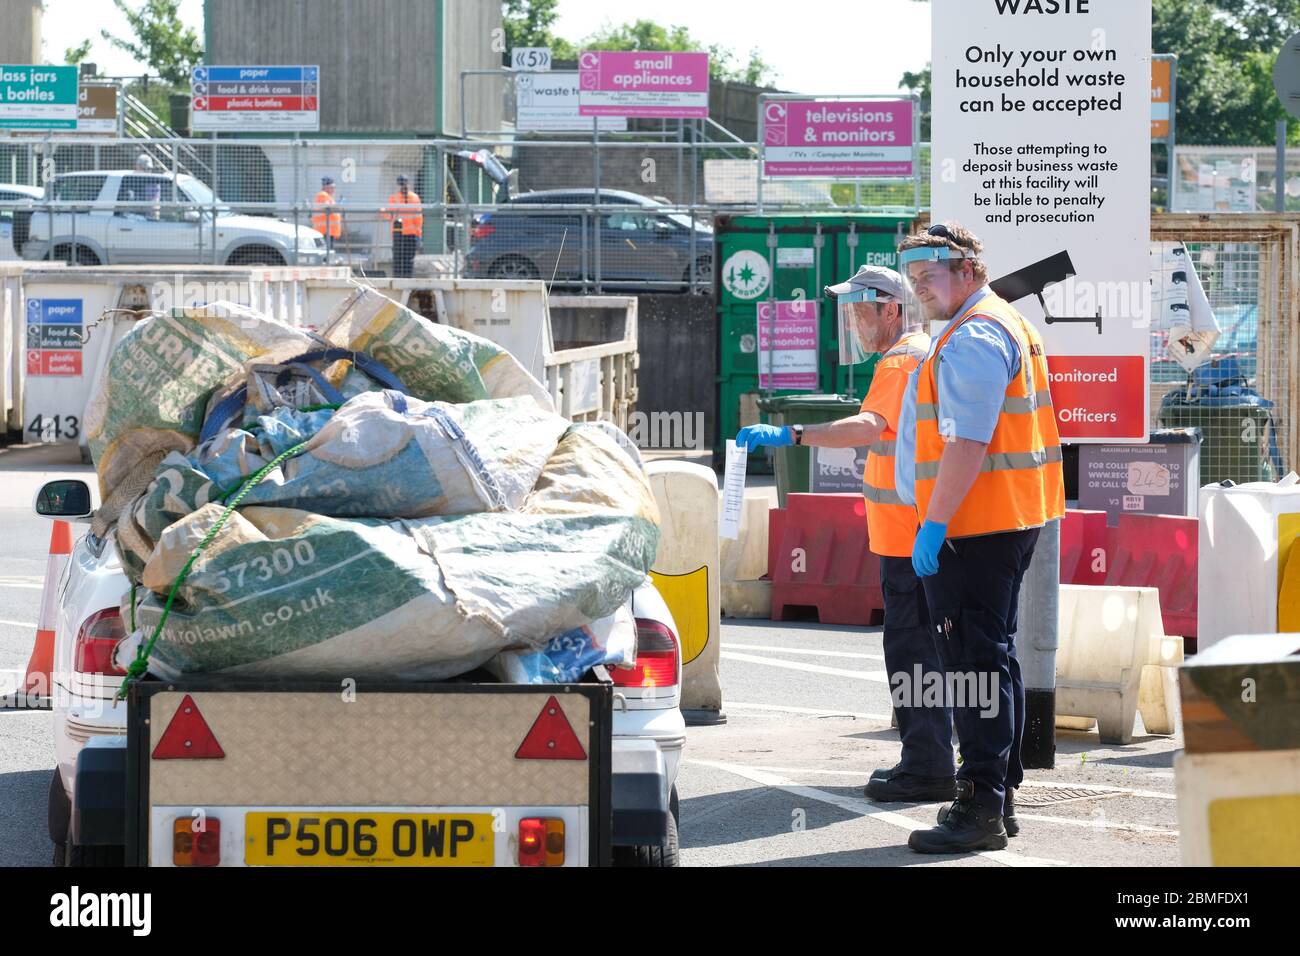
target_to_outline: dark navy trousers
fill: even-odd
[[[1019,590],[1039,535],[1039,528],[947,540],[941,549],[937,574],[922,579],[933,628],[954,695],[953,712],[962,761],[956,777],[974,782],[974,798],[984,807],[1001,812],[1006,789],[1019,787],[1023,779],[1021,751],[1025,720],[1025,692],[1015,649]]]
[[[945,706],[925,705],[922,684],[927,674],[942,678],[944,666],[930,621],[924,591],[913,569],[910,557],[880,556],[882,590],[884,597],[884,628],[883,637],[885,665],[902,743],[901,772],[927,777],[953,777],[952,712]]]

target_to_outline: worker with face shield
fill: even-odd
[[[883,802],[923,802],[951,800],[955,791],[951,717],[943,697],[924,699],[918,676],[944,674],[924,595],[911,561],[918,520],[914,505],[902,502],[895,489],[895,448],[900,408],[910,375],[926,357],[930,346],[905,280],[891,269],[863,265],[852,278],[824,290],[836,300],[841,365],[859,365],[875,353],[881,356],[859,414],[827,424],[783,426],[757,425],[742,428],[735,442],[747,448],[796,444],[834,448],[868,447],[864,477],[869,549],[879,556],[884,609],[884,656],[902,743],[902,756],[896,767],[876,770],[864,791],[869,798]]]
[[[1042,526],[1064,514],[1062,459],[1043,340],[1036,328],[990,288],[980,238],[954,221],[905,238],[898,256],[927,319],[945,325],[928,354],[909,380],[901,408],[895,487],[902,500],[914,503],[921,523],[911,558],[927,599],[950,686],[986,688],[979,694],[951,701],[962,757],[955,802],[940,813],[937,827],[910,833],[909,846],[921,852],[940,853],[1000,849],[1019,831],[1013,794],[1024,778],[1020,752],[1025,720],[1025,692],[1016,653],[1019,591]]]

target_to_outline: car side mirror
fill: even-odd
[[[195,223],[200,222],[202,218],[201,214],[198,210],[188,209],[183,212],[183,220],[187,222],[191,222]]]
[[[79,520],[89,518],[94,510],[90,488],[83,480],[65,479],[45,483],[37,492],[34,504],[35,513],[39,516],[67,520]]]

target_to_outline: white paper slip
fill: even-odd
[[[737,446],[733,439],[726,442],[726,459],[722,493],[721,514],[719,537],[734,540],[738,538],[744,498],[744,490],[748,453],[745,448]]]

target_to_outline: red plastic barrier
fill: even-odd
[[[883,623],[883,598],[879,577],[879,558],[869,552],[864,500],[860,494],[813,494],[793,493],[787,496],[787,507],[779,518],[776,509],[769,513],[769,574],[773,582],[771,620],[786,620],[799,608],[813,608],[820,623],[869,625]]]
[[[1180,516],[1121,514],[1116,528],[1111,529],[1107,551],[1108,568],[1105,581],[1107,585],[1156,587],[1159,591],[1165,634],[1197,637],[1197,592],[1198,518]]]
[[[1105,584],[1108,540],[1106,513],[1102,511],[1067,510],[1061,524],[1060,583],[1096,586]]]

